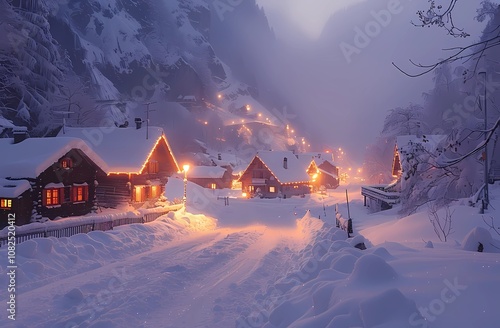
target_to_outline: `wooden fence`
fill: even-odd
[[[352,220],[351,218],[347,219],[343,218],[341,213],[340,213],[338,208],[338,204],[337,203],[335,207],[336,219],[336,227],[341,229],[347,232],[348,238],[352,236],[349,234],[353,234]]]
[[[167,210],[159,212],[146,213],[142,216],[107,220],[90,222],[85,223],[77,222],[73,225],[67,226],[63,228],[43,228],[23,233],[16,233],[15,238],[16,245],[18,244],[31,239],[38,238],[57,237],[55,238],[68,237],[82,233],[88,233],[92,231],[104,231],[113,230],[114,227],[130,224],[138,223],[142,224],[154,221],[159,217],[176,210],[180,209],[183,206],[172,206]],[[8,244],[8,236],[0,237],[0,248]]]

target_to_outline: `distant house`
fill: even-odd
[[[312,184],[316,190],[320,189],[322,187],[329,189],[336,189],[339,185],[339,172],[336,166],[333,161],[333,155],[329,153],[302,153],[297,155],[300,160],[304,161],[307,166],[307,172],[311,178]]]
[[[74,138],[29,138],[25,139],[16,134],[14,140],[9,138],[0,139],[0,152],[5,155],[0,157],[0,229],[7,225],[7,214],[11,213],[16,215],[16,225],[26,224],[33,220],[38,220],[44,217],[52,219],[59,217],[82,215],[89,213],[95,205],[95,193],[97,176],[104,174],[105,164],[102,160],[84,141]]]
[[[303,160],[299,160],[297,156],[289,151],[260,151],[253,159],[249,165],[242,174],[239,180],[242,184],[242,191],[251,196],[258,195],[265,198],[286,197],[308,194],[311,190],[311,179],[306,171],[307,167]]]
[[[91,147],[104,161],[108,168],[107,175],[100,179],[97,193],[99,204],[106,207],[115,207],[121,203],[141,203],[147,200],[156,198],[163,194],[165,185],[169,177],[180,170],[162,128],[156,127],[144,128],[138,120],[135,127],[111,128],[75,128],[67,127],[59,133],[59,137],[66,136],[78,137],[84,140],[88,140]]]
[[[195,183],[205,188],[214,189],[220,189],[231,188],[232,184],[232,174],[231,170],[227,168],[223,168],[219,166],[194,166],[189,169],[187,176],[188,181]],[[179,177],[183,177],[183,174],[179,174]]]
[[[362,187],[361,193],[364,198],[364,205],[370,208],[374,212],[389,209],[395,204],[400,203],[400,191],[404,189],[406,179],[404,170],[407,165],[410,158],[422,151],[431,153],[435,153],[439,146],[448,136],[442,135],[425,135],[419,136],[413,135],[397,136],[395,146],[391,172],[395,180],[390,185],[384,185],[380,184]]]

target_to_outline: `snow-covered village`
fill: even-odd
[[[500,259],[500,1],[496,0],[79,0],[0,0],[0,305],[0,327],[88,328],[400,328],[499,328]]]

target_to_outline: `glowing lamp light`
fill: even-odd
[[[248,196],[246,192],[243,192],[242,195],[243,198],[247,198]]]
[[[183,171],[187,173],[189,171],[190,165],[188,164],[184,164],[183,167]]]
[[[220,94],[218,94],[217,97],[219,100],[222,99],[222,95]]]

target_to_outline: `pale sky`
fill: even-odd
[[[311,38],[317,38],[320,34],[325,23],[334,12],[342,9],[347,6],[352,5],[366,0],[257,0],[257,3],[264,8],[270,23],[278,36],[287,39],[291,22],[305,35]]]

